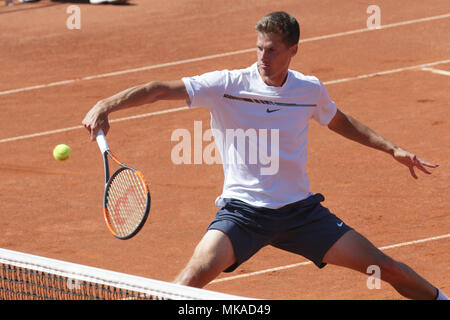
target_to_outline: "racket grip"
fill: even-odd
[[[97,134],[96,140],[100,150],[103,153],[110,150],[105,136],[103,130],[99,130]]]

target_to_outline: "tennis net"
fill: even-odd
[[[7,300],[240,300],[246,298],[233,295],[229,295],[212,291],[184,286],[166,282],[87,266],[14,251],[4,249],[0,249],[0,300]]]

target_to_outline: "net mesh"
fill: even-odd
[[[0,249],[0,300],[142,300],[234,300],[247,299],[242,297],[220,293],[212,291],[188,287],[151,279],[106,270],[18,252],[4,249]]]
[[[130,169],[124,168],[113,176],[107,190],[106,203],[106,207],[108,214],[108,222],[110,226],[118,236],[126,236],[134,232],[140,225],[145,214],[149,199],[148,198],[146,186],[137,173]]]

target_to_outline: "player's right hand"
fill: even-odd
[[[91,140],[94,141],[96,138],[97,134],[100,129],[104,132],[105,136],[108,132],[110,127],[108,119],[108,114],[106,111],[107,109],[103,101],[99,101],[95,106],[91,108],[84,118],[82,122],[83,126],[89,131]]]

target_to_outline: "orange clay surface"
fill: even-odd
[[[215,70],[247,67],[255,61],[255,41],[254,24],[263,15],[276,10],[287,10],[299,19],[302,31],[300,49],[290,68],[318,77],[325,82],[331,97],[340,108],[399,145],[428,161],[440,164],[430,177],[418,171],[419,179],[415,181],[406,169],[387,155],[349,141],[312,122],[310,132],[308,171],[313,192],[324,193],[326,206],[379,247],[402,244],[398,247],[386,249],[386,253],[408,265],[445,292],[450,292],[450,199],[448,190],[450,178],[449,125],[450,76],[416,68],[398,69],[436,62],[431,68],[450,71],[450,16],[418,22],[417,19],[450,14],[450,3],[446,0],[432,0],[432,5],[420,0],[378,1],[382,26],[411,20],[415,22],[377,30],[365,31],[369,1],[257,0],[236,1],[180,0],[131,0],[129,5],[90,5],[85,1],[43,1],[0,8],[0,155],[0,247],[171,282],[186,263],[217,210],[213,202],[222,189],[223,175],[221,165],[176,165],[171,162],[172,132],[181,127],[193,132],[194,121],[202,121],[204,131],[209,127],[209,112],[205,109],[183,110],[112,123],[108,141],[118,158],[142,170],[149,181],[153,202],[149,220],[137,237],[126,241],[117,240],[108,232],[102,216],[103,164],[97,145],[89,140],[87,131],[80,126],[84,115],[97,101],[134,85],[154,80],[178,79]],[[394,289],[384,282],[378,291],[366,288],[367,275],[332,266],[320,270],[311,264],[268,270],[308,261],[303,258],[268,246],[231,274],[223,274],[206,289],[264,299],[403,299]],[[118,112],[111,115],[112,120],[185,106],[185,101],[169,101]],[[69,30],[66,25],[69,5],[77,5],[81,11],[81,30]],[[53,147],[62,142],[73,148],[70,160],[57,163],[52,156]],[[365,78],[360,76],[388,70],[398,71]],[[407,243],[439,236],[444,237],[419,243]],[[338,33],[360,30],[351,34]]]

